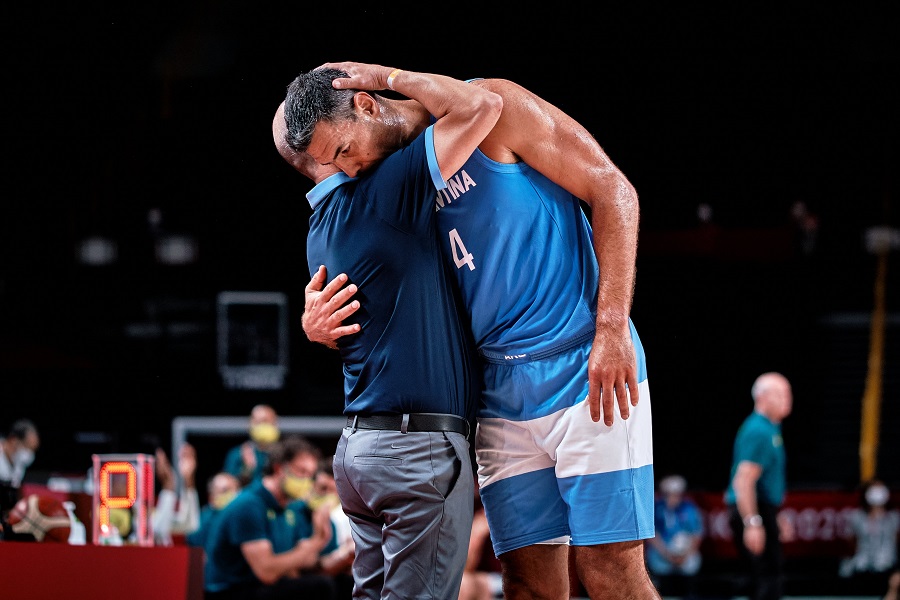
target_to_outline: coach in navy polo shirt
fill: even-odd
[[[350,519],[357,551],[353,567],[355,595],[362,597],[457,598],[473,516],[473,479],[467,435],[479,393],[475,357],[468,330],[455,305],[453,287],[442,261],[435,228],[434,202],[438,190],[446,187],[445,179],[463,164],[498,119],[502,103],[498,96],[449,77],[404,71],[399,92],[422,103],[409,103],[409,110],[428,110],[438,120],[423,131],[409,132],[411,142],[358,180],[340,172],[322,180],[303,166],[307,158],[290,150],[285,140],[285,114],[291,115],[292,99],[306,92],[305,83],[314,78],[335,79],[336,70],[325,68],[302,74],[293,81],[273,123],[273,137],[281,155],[295,168],[318,182],[307,196],[314,211],[306,244],[310,273],[345,273],[352,287],[365,301],[348,326],[357,332],[339,340],[345,375],[345,412],[349,419],[335,453],[334,471],[341,502]],[[321,102],[345,102],[362,118],[381,109],[378,94],[351,90],[335,90]],[[318,126],[309,141],[311,150],[339,159],[343,133]],[[386,68],[368,83],[356,78],[356,89],[383,90],[399,72]],[[343,62],[339,70],[352,76],[355,65]]]

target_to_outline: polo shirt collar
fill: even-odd
[[[332,191],[341,185],[355,179],[348,176],[341,171],[330,176],[317,184],[308,192],[306,196],[313,210],[316,210],[319,206]]]

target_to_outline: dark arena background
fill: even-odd
[[[341,367],[337,353],[310,343],[299,326],[308,274],[305,255],[309,183],[277,155],[271,139],[271,118],[293,76],[328,61],[355,60],[456,76],[510,78],[546,98],[585,125],[636,187],[640,197],[641,223],[633,317],[647,353],[654,419],[656,477],[680,472],[697,495],[719,495],[727,483],[734,432],[752,408],[749,390],[756,374],[776,369],[792,380],[795,406],[783,426],[791,491],[851,494],[871,467],[900,500],[900,238],[898,231],[898,21],[886,2],[800,8],[719,5],[700,9],[669,5],[434,5],[410,13],[400,6],[337,4],[325,8],[300,2],[162,2],[29,3],[7,8],[4,65],[4,182],[0,234],[0,427],[22,416],[36,421],[43,439],[28,480],[86,476],[93,453],[172,451],[174,421],[181,417],[246,417],[254,403],[268,402],[284,417],[337,417],[343,408]],[[225,450],[243,437],[225,432],[189,437],[199,451],[200,481],[220,467]],[[861,455],[863,423],[874,417],[879,435],[868,464]],[[329,452],[338,436],[327,431],[312,436]],[[817,562],[823,572],[833,572],[835,556]],[[876,411],[863,411],[866,395],[877,398]]]

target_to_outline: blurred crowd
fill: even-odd
[[[197,490],[198,455],[194,446],[185,442],[172,459],[159,447],[154,456],[156,494],[150,518],[154,546],[185,544],[201,548],[204,556],[204,593],[207,600],[250,598],[264,589],[266,599],[306,597],[339,600],[352,598],[354,546],[349,519],[343,512],[334,481],[333,457],[301,435],[281,433],[277,412],[270,405],[255,405],[249,414],[246,439],[228,449],[223,457],[206,457],[220,467]],[[661,594],[691,600],[703,597],[698,584],[705,571],[701,545],[707,533],[704,512],[692,497],[687,479],[676,472],[658,479],[655,506],[655,536],[645,541],[646,566]],[[859,486],[860,501],[849,517],[853,552],[841,559],[837,576],[846,582],[845,589],[897,600],[900,577],[897,558],[900,513],[892,508],[890,488],[875,478]],[[16,505],[22,506],[21,486],[42,442],[36,424],[28,419],[18,419],[0,436],[0,540],[40,541],[46,532],[36,531],[16,514]],[[491,600],[503,597],[499,563],[491,547],[490,534],[476,485],[475,515],[459,600]],[[111,543],[126,544],[135,542],[136,528],[131,508],[110,508]],[[68,506],[67,513],[72,522],[70,543],[85,543],[84,529]]]

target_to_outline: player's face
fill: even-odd
[[[343,120],[335,122],[321,122],[317,124],[307,152],[319,163],[325,165],[333,165],[351,177],[356,177],[371,168],[393,150],[380,144],[373,133],[372,122],[366,115],[356,120]]]

